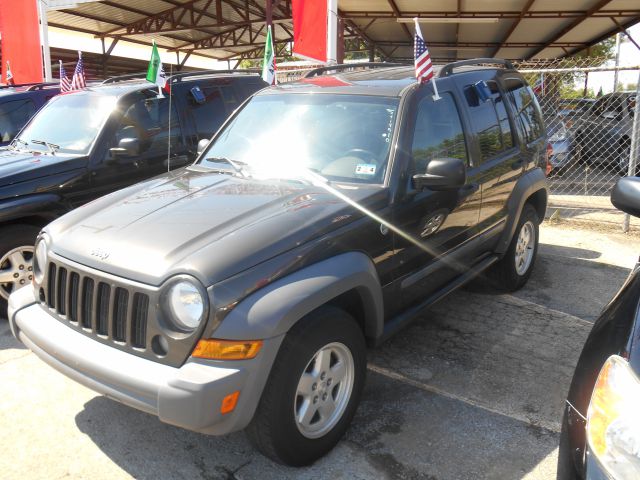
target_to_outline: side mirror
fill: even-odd
[[[415,174],[413,177],[413,184],[416,189],[420,189],[427,188],[440,191],[456,189],[462,187],[466,181],[466,166],[464,161],[460,159],[447,157],[448,158],[437,158],[430,160],[424,174]]]
[[[199,141],[197,145],[197,153],[198,155],[202,153],[206,148],[208,145],[210,141],[210,139],[208,139],[204,138]]]
[[[113,155],[118,156],[137,156],[140,152],[140,141],[136,138],[122,138],[119,142],[117,147],[111,148],[110,151]]]
[[[636,217],[640,217],[640,178],[636,177],[624,177],[618,180],[611,193],[611,202],[617,209]]]

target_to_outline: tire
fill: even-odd
[[[5,318],[7,313],[7,301],[10,294],[17,289],[30,283],[32,278],[32,260],[35,241],[40,229],[31,225],[10,225],[0,228],[0,283],[0,303],[0,318]]]
[[[630,157],[631,146],[629,141],[622,141],[619,146],[618,151],[618,156],[617,169],[620,176],[628,176],[629,165],[628,165]],[[638,165],[636,167],[634,175],[638,175]]]
[[[539,240],[539,220],[536,211],[531,204],[526,203],[523,209],[513,237],[508,249],[502,259],[492,266],[488,272],[489,277],[497,288],[506,292],[513,292],[523,287],[530,276],[537,256]]]
[[[332,307],[322,307],[301,320],[287,333],[273,366],[266,386],[254,416],[246,431],[253,445],[265,456],[279,463],[294,466],[309,465],[330,451],[339,441],[348,427],[358,406],[366,374],[366,347],[362,331],[353,318],[342,310]],[[336,368],[341,362],[344,367],[344,376],[338,381],[330,374],[323,376],[321,372],[342,371]],[[323,359],[335,362],[332,369],[318,368]],[[332,404],[337,407],[323,419],[320,414],[323,409],[329,412]],[[304,423],[298,421],[298,415],[302,416],[305,406],[308,413]],[[349,367],[349,354],[353,363]]]
[[[560,436],[558,455],[557,474],[557,480],[580,480],[580,478],[573,463],[571,448],[570,444],[566,410],[566,407],[563,415]]]

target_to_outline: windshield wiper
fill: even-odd
[[[28,142],[25,141],[17,137],[15,137],[11,143],[10,146],[14,146],[14,143],[19,143],[23,145],[28,147]]]
[[[31,140],[32,143],[46,146],[49,148],[51,155],[55,155],[56,151],[60,148],[60,146],[52,143],[40,140]]]
[[[243,167],[247,165],[247,163],[240,161],[236,160],[232,160],[228,158],[224,157],[208,157],[204,159],[209,162],[218,163],[227,163],[232,166],[234,170],[245,178],[249,176],[246,172]]]

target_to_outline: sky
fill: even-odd
[[[589,74],[588,84],[588,88],[597,93],[601,86],[604,94],[609,93],[613,91],[614,77],[614,72],[593,72]],[[620,66],[640,66],[640,50],[631,42],[622,35],[623,41],[621,42],[620,51]],[[620,71],[618,81],[625,85],[632,83],[636,86],[640,72],[638,69],[629,71]],[[631,37],[640,45],[640,24],[637,24],[628,30]],[[609,62],[611,66],[615,65],[614,61]]]

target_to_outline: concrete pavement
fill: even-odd
[[[219,438],[195,434],[160,423],[156,418],[116,403],[72,382],[43,363],[11,337],[5,320],[0,322],[0,478],[179,479],[351,478],[364,479],[554,479],[560,415],[565,394],[582,345],[600,309],[623,282],[640,251],[639,237],[545,225],[542,229],[540,255],[529,285],[515,295],[495,295],[478,283],[453,294],[378,349],[369,352],[369,371],[363,401],[346,437],[332,453],[309,468],[293,469],[273,464],[254,451],[242,432]]]

